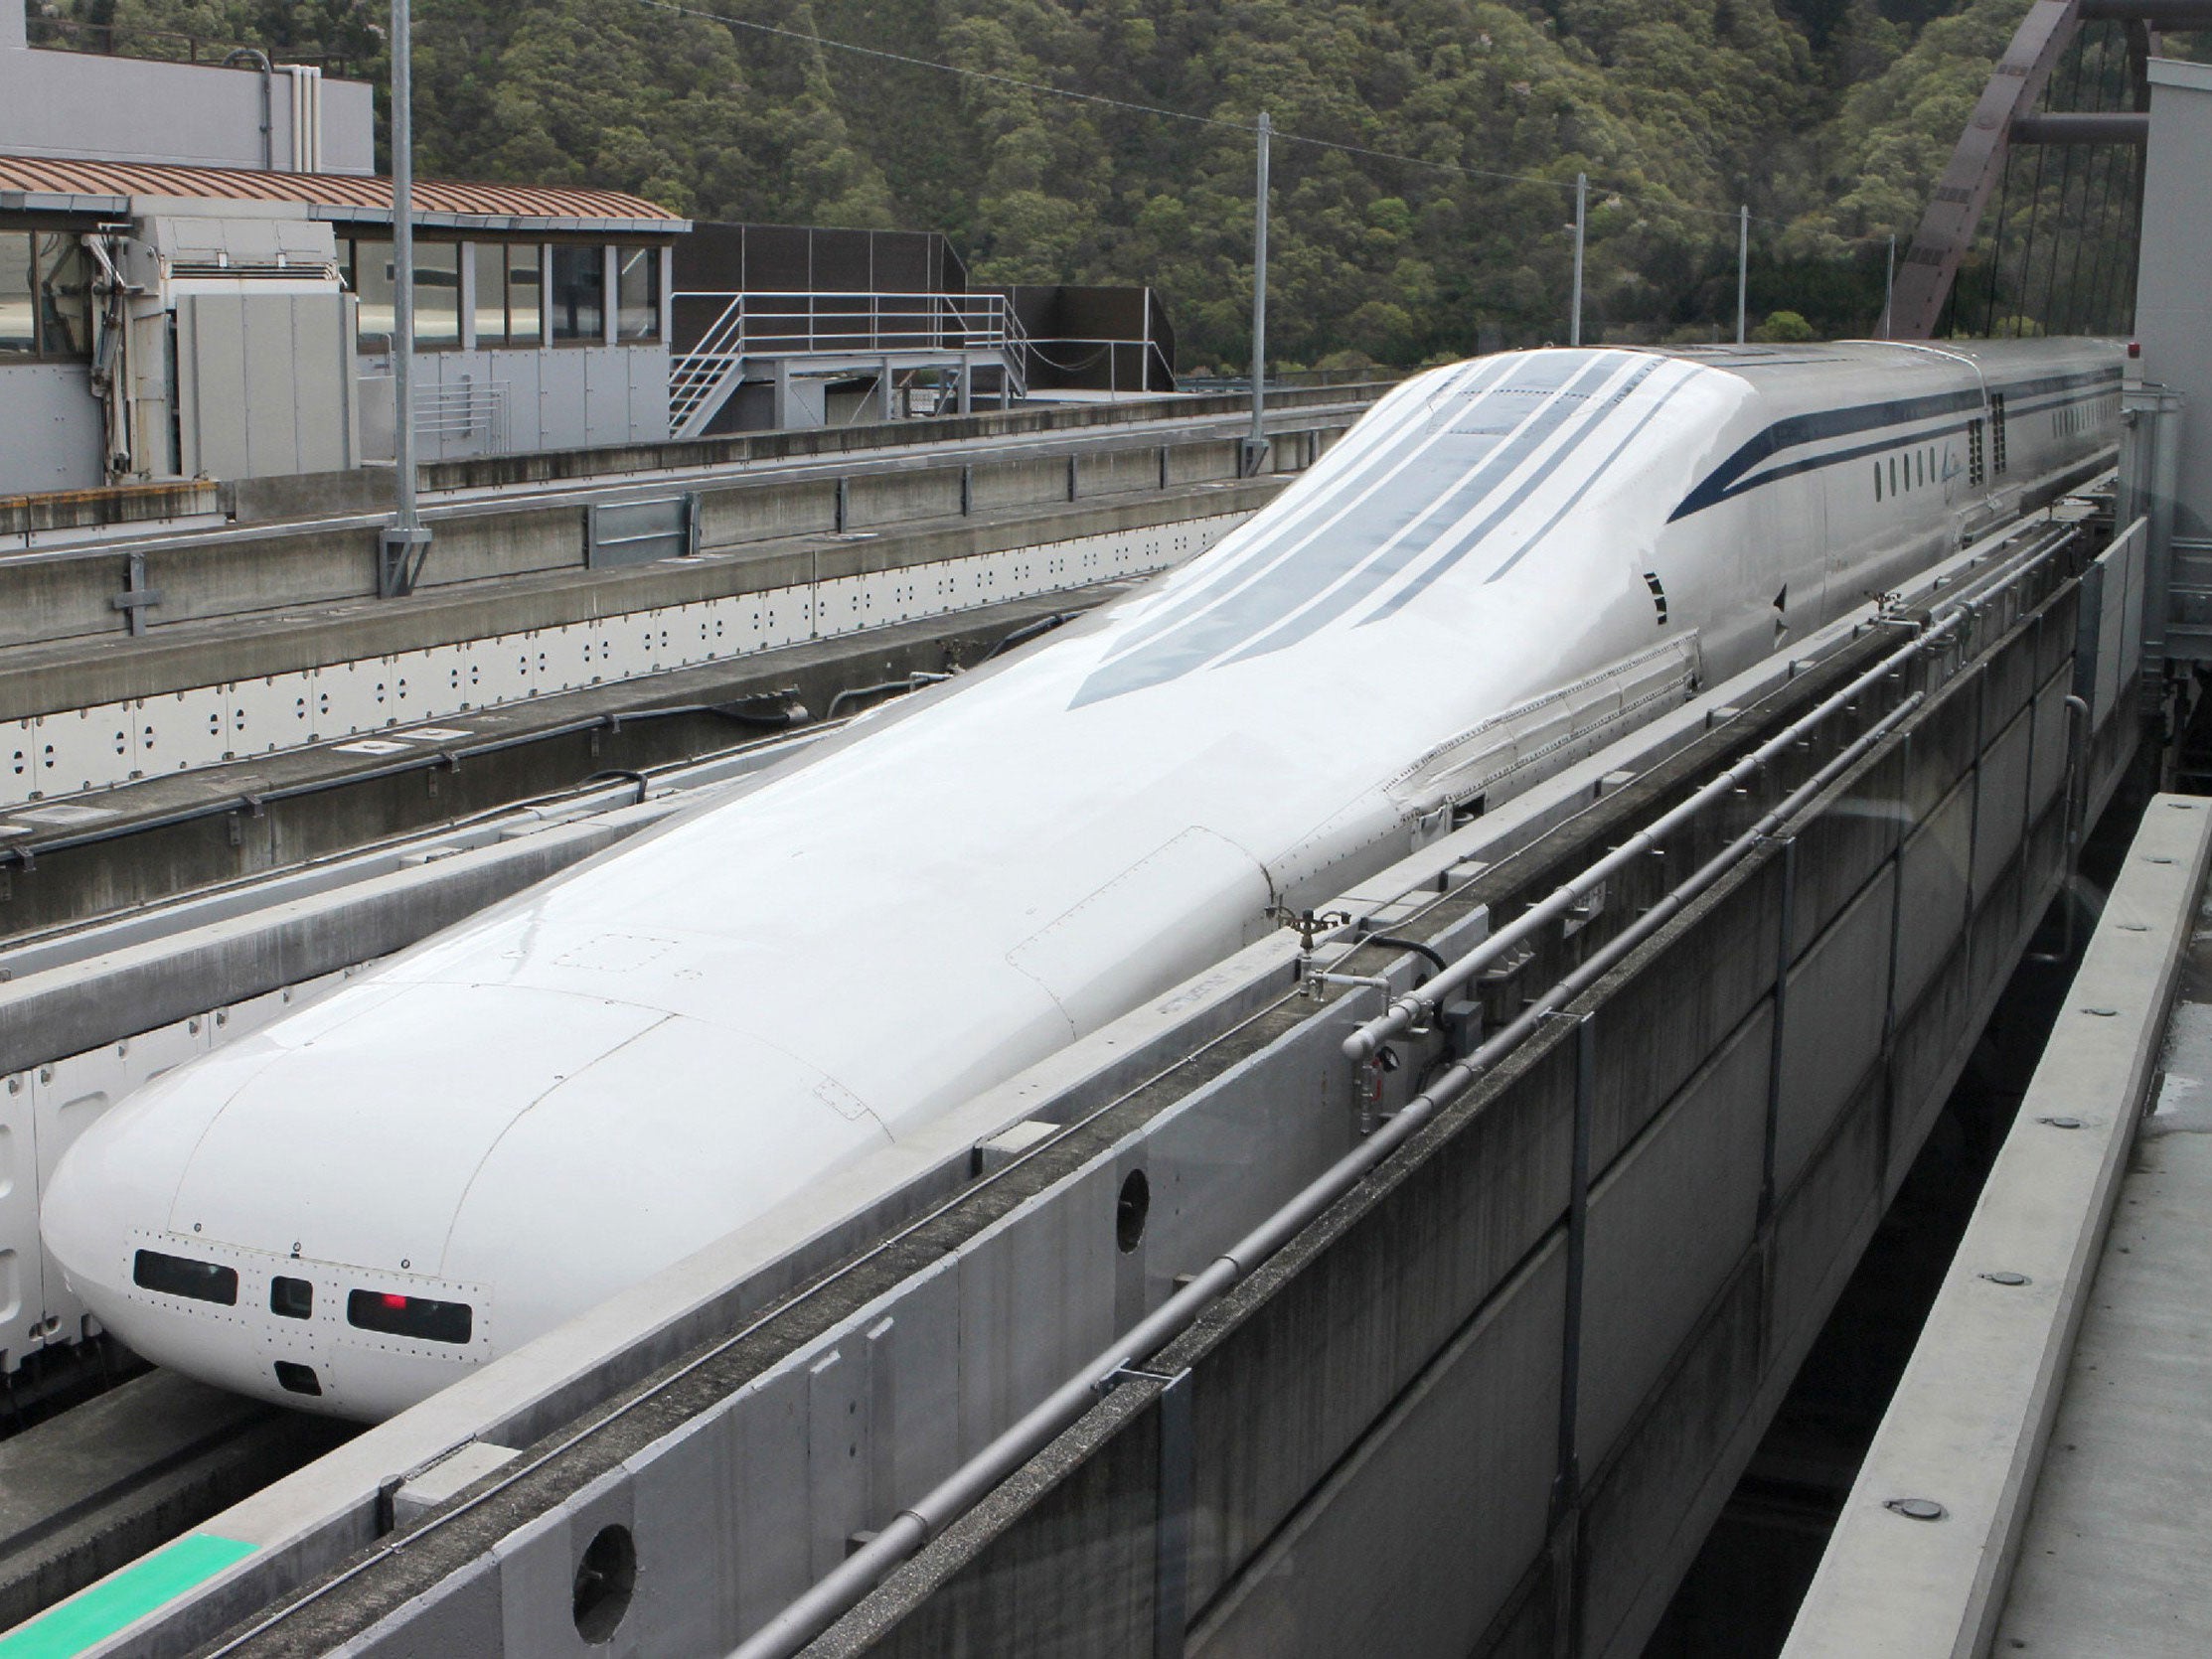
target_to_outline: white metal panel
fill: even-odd
[[[128,1091],[195,1055],[209,1050],[210,1023],[204,1016],[195,1016],[107,1047],[43,1066],[30,1076],[33,1161],[39,1192],[45,1192],[65,1151]],[[40,1343],[71,1344],[91,1333],[86,1306],[66,1282],[61,1269],[46,1255],[42,1242],[38,1267]]]
[[[0,1083],[0,1374],[18,1370],[24,1355],[43,1342],[32,1331],[45,1317],[41,1285],[43,1251],[38,1232],[38,1181],[31,1074],[14,1074]]]

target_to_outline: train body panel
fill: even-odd
[[[47,1198],[48,1245],[98,1317],[149,1356],[232,1387],[359,1417],[381,1417],[678,1259],[1183,980],[1275,926],[1269,910],[1321,901],[1693,686],[1732,674],[1959,544],[1964,526],[2111,448],[2120,360],[2110,347],[2032,343],[1961,353],[1877,346],[1664,353],[1597,349],[1503,355],[1429,373],[1396,388],[1275,503],[1199,559],[1018,655],[857,722],[734,798],[711,801],[409,951],[297,1015],[151,1084],[79,1138]],[[2011,401],[2001,469],[1991,399]]]

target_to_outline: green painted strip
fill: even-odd
[[[258,1546],[205,1533],[193,1533],[120,1571],[0,1638],[0,1659],[71,1659],[258,1550]]]

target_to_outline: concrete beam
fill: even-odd
[[[2028,1091],[1796,1621],[1783,1659],[1961,1659],[1986,1651],[2012,1568],[2060,1390],[2145,1092],[2156,1068],[2166,1009],[2212,857],[2212,802],[2161,795],[2152,801]]]

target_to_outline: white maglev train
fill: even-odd
[[[713,1240],[1268,932],[1271,908],[1318,904],[1626,724],[1743,668],[1954,549],[1971,530],[2087,475],[2117,437],[2123,361],[2100,343],[1542,351],[1495,356],[1420,375],[1390,392],[1316,466],[1210,552],[1027,650],[854,724],[744,791],[690,812],[402,954],[314,1005],[149,1083],[80,1135],[44,1199],[46,1244],[101,1323],[154,1361],[241,1392],[360,1419],[383,1418]]]

